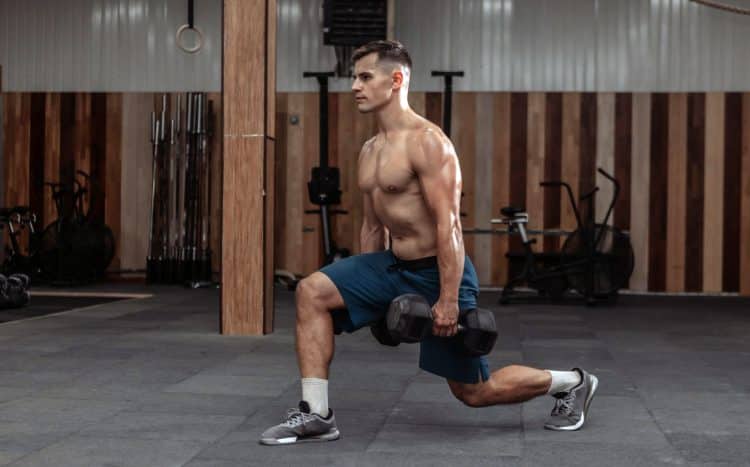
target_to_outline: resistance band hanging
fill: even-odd
[[[176,35],[176,41],[179,48],[188,53],[196,53],[202,48],[203,42],[203,34],[201,30],[194,25],[194,0],[188,0],[187,4],[188,14],[188,22],[178,28]],[[183,43],[183,36],[185,31],[192,30],[195,32],[196,36],[195,44],[193,46],[189,47]]]

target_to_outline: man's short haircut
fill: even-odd
[[[377,53],[378,62],[384,60],[397,63],[406,67],[411,70],[412,66],[412,62],[409,54],[405,47],[398,41],[384,40],[380,40],[370,42],[360,47],[353,52],[352,57],[352,63],[356,63],[361,58],[372,53]]]

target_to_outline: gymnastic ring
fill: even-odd
[[[192,27],[187,24],[184,24],[178,28],[176,35],[176,41],[179,48],[188,53],[196,53],[202,48],[203,44],[203,35],[202,31],[198,28],[194,26]],[[191,29],[195,31],[197,35],[197,40],[196,44],[192,47],[187,47],[183,45],[182,40],[182,35],[187,29]]]

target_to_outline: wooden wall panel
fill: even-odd
[[[546,97],[545,110],[545,157],[544,180],[560,180],[562,167],[562,93],[548,93]],[[561,206],[559,189],[543,188],[544,200],[544,229],[558,229],[560,225]],[[553,252],[558,249],[559,237],[546,236],[543,243],[538,246],[543,247],[545,252]]]
[[[648,280],[649,290],[660,291],[665,289],[665,255],[667,239],[667,184],[663,182],[668,179],[667,175],[668,147],[668,138],[669,128],[668,124],[669,96],[664,93],[656,93],[652,95],[650,144],[649,191],[648,242],[649,248]]]
[[[747,240],[750,236],[750,93],[742,93],[742,149],[740,203],[740,235],[741,241],[739,242],[740,272],[739,292],[743,295],[750,295],[750,244]]]
[[[631,175],[632,141],[632,128],[633,120],[632,111],[633,95],[628,93],[617,93],[615,97],[615,161],[614,176],[620,184],[620,193],[613,212],[614,225],[623,230],[629,231],[630,225]]]
[[[581,96],[581,132],[579,182],[580,193],[583,194],[590,192],[596,185],[597,121],[597,98],[595,93],[583,93]],[[579,203],[582,219],[586,219],[589,211],[589,209],[595,209],[596,199],[601,196],[598,192],[591,202]]]
[[[631,277],[630,286],[637,290],[647,290],[648,286],[649,256],[649,234],[648,230],[650,201],[648,188],[650,179],[651,95],[646,93],[638,93],[633,95],[632,124],[631,186],[630,234],[635,256],[635,267]]]
[[[422,116],[426,116],[426,93],[422,92],[410,92],[408,96],[408,101],[411,108],[418,114]]]
[[[705,194],[703,258],[703,291],[718,292],[722,290],[723,276],[723,255],[724,171],[724,129],[725,105],[723,93],[706,93],[706,138],[704,183]]]
[[[59,177],[54,181],[68,186],[72,188],[75,171],[75,154],[80,149],[79,136],[80,131],[77,129],[77,125],[83,122],[77,112],[77,102],[76,95],[72,93],[62,93],[61,98],[60,117],[61,121],[60,126],[60,146]],[[61,208],[64,213],[68,213],[72,207],[68,199],[62,197]]]
[[[686,227],[685,290],[692,292],[702,291],[703,285],[703,257],[702,253],[704,233],[704,192],[705,142],[705,94],[691,93],[688,97],[688,157],[687,204]]]
[[[561,180],[571,185],[576,201],[579,197],[580,175],[581,137],[581,93],[564,93],[562,100],[562,149]],[[578,228],[573,208],[566,192],[560,190],[560,223],[562,229],[572,231]],[[558,245],[562,248],[562,238]]]
[[[493,217],[500,218],[500,208],[510,205],[510,187],[511,173],[510,169],[511,151],[511,93],[496,93],[493,98],[493,150],[492,154],[493,182],[493,202],[492,211]],[[509,240],[507,236],[492,235],[492,263],[491,284],[505,284],[508,279],[508,268],[505,256],[509,248]],[[501,226],[492,226],[496,229]]]
[[[319,207],[311,203],[308,196],[306,183],[310,178],[312,168],[319,165],[319,99],[317,94],[302,94],[303,108],[303,137],[302,150],[303,160],[302,177],[298,182],[300,191],[304,194],[304,211],[315,210]],[[304,253],[303,271],[312,272],[317,270],[323,262],[324,256],[322,245],[322,231],[320,214],[312,213],[304,213],[304,228],[302,245]]]
[[[122,201],[122,181],[123,113],[123,95],[118,93],[106,95],[106,112],[107,116],[105,128],[105,170],[104,177],[105,181],[104,188],[104,222],[111,228],[114,235],[116,249],[114,258],[109,268],[117,271],[121,266],[121,225],[120,208]]]
[[[424,116],[429,120],[438,126],[442,126],[442,93],[429,92],[425,94],[425,112]]]
[[[476,93],[476,111],[475,144],[476,150],[474,184],[475,197],[474,210],[476,228],[490,229],[490,220],[493,216],[493,188],[495,184],[493,177],[493,148],[494,142],[493,131],[494,113],[495,109],[492,93]],[[470,236],[473,238],[475,255],[471,257],[476,269],[480,284],[492,284],[492,237],[487,235]]]
[[[286,227],[285,257],[287,261],[282,269],[287,269],[296,274],[307,272],[302,261],[307,252],[307,248],[303,248],[303,227],[307,217],[304,213],[306,194],[306,187],[304,183],[308,176],[305,172],[304,161],[304,137],[305,127],[308,123],[303,119],[304,105],[304,94],[300,93],[288,94],[287,111],[289,117],[286,125],[287,142],[284,154],[286,174],[285,183],[287,204],[285,209]],[[294,118],[298,119],[296,124],[290,121]]]
[[[545,107],[546,101],[544,93],[534,92],[528,94],[527,129],[528,140],[526,155],[526,210],[529,215],[529,221],[528,228],[533,229],[541,229],[544,224],[544,193],[540,183],[545,180],[545,138],[546,134],[545,121]]]
[[[686,243],[685,220],[687,212],[686,198],[687,180],[687,131],[688,123],[687,94],[681,93],[669,94],[669,106],[667,172],[667,234],[665,266],[666,268],[665,291],[676,292],[684,290],[685,280],[685,265]]]
[[[739,264],[738,245],[743,240],[740,234],[740,191],[742,167],[741,163],[742,151],[742,95],[738,93],[726,93],[724,136],[725,141],[724,168],[724,202],[723,223],[724,227],[723,250],[723,281],[721,291],[734,292],[739,291],[739,277],[740,271]]]
[[[510,107],[511,116],[510,125],[510,194],[509,205],[519,208],[525,208],[526,202],[526,170],[528,115],[528,95],[524,93],[512,93]],[[520,236],[514,235],[510,237],[509,252],[515,252],[522,251],[522,242]],[[509,273],[512,278],[519,274],[521,265],[513,261],[509,266]]]
[[[595,169],[600,167],[607,172],[614,175],[615,169],[615,93],[597,93],[596,112],[597,116],[596,127],[596,156]],[[595,173],[596,184],[601,188],[597,194],[595,210],[597,222],[602,222],[614,193],[614,187],[612,183],[597,173]],[[613,224],[613,219],[611,215],[607,222],[609,226]]]
[[[636,271],[630,284],[634,290],[699,291],[750,292],[750,249],[742,239],[750,237],[750,134],[748,94],[729,93],[693,94],[456,93],[454,111],[455,143],[461,159],[466,195],[463,206],[465,227],[489,228],[489,219],[498,216],[500,207],[514,203],[528,208],[532,221],[551,229],[564,224],[568,201],[553,190],[536,191],[539,180],[558,178],[571,182],[578,193],[594,180],[592,172],[597,165],[611,166],[623,186],[613,223],[631,232],[636,254]],[[101,208],[118,241],[117,259],[110,269],[143,270],[146,253],[150,199],[151,161],[148,116],[153,108],[154,94],[94,95],[67,94],[5,94],[4,121],[5,129],[6,205],[23,198],[40,209],[41,226],[56,217],[48,190],[34,188],[34,182],[72,179],[73,169],[87,165],[102,181],[106,196]],[[275,266],[305,275],[317,269],[322,261],[319,214],[303,214],[302,210],[317,208],[308,203],[306,186],[311,167],[318,164],[317,93],[278,95],[275,106],[277,138],[272,158],[265,158],[265,170],[279,175],[265,186],[276,194]],[[362,143],[378,131],[371,114],[358,114],[349,93],[331,94],[330,157],[342,169],[342,207],[348,214],[334,217],[334,237],[339,246],[358,252],[362,197],[356,185],[357,157]],[[508,279],[508,237],[475,235],[466,240],[483,284],[501,285]],[[413,93],[410,100],[416,109],[440,123],[441,93]],[[608,184],[598,177],[597,219],[601,219]],[[220,228],[211,233],[215,271],[220,267]],[[220,216],[221,192],[212,197],[212,214]],[[221,173],[221,156],[214,158],[212,170]],[[545,249],[557,248],[557,239],[546,238]],[[221,153],[219,138],[214,141],[215,156]],[[517,238],[511,251],[521,250]]]
[[[465,229],[477,228],[475,207],[477,200],[476,173],[476,152],[477,148],[476,133],[477,111],[477,94],[461,92],[453,94],[453,106],[451,122],[452,138],[458,157],[462,173],[464,195],[461,201],[462,224]],[[466,254],[473,258],[475,254],[474,236],[464,236],[464,243]]]
[[[45,136],[44,173],[43,178],[44,182],[55,182],[59,180],[60,174],[61,116],[61,97],[59,93],[47,93],[45,101]],[[50,188],[46,186],[42,189],[43,195],[43,207],[39,217],[39,227],[41,228],[52,222],[57,216],[55,204],[52,198],[52,192]]]
[[[338,242],[339,246],[354,251],[359,250],[359,237],[362,222],[357,222],[361,215],[361,203],[355,202],[355,197],[359,195],[359,190],[357,182],[357,163],[362,144],[355,137],[355,125],[360,116],[351,94],[343,94],[338,97],[338,135],[331,143],[336,144],[342,178],[342,209],[348,212],[347,214],[335,216],[335,222],[339,233]]]
[[[278,93],[276,97],[276,116],[275,133],[276,137],[275,154],[275,169],[274,176],[276,180],[275,189],[275,211],[274,218],[276,242],[274,252],[274,259],[275,269],[282,269],[289,266],[287,243],[289,235],[288,224],[291,220],[287,213],[291,207],[287,197],[287,190],[290,182],[286,175],[288,155],[287,151],[289,138],[287,125],[289,121],[288,102],[289,95],[285,93]]]
[[[9,93],[5,94],[4,109],[4,167],[3,173],[6,180],[14,182],[5,184],[4,202],[6,206],[29,205],[29,178],[31,98],[31,94]]]
[[[83,181],[81,177],[77,177],[77,171],[80,170],[91,175],[91,162],[92,158],[91,149],[91,122],[92,116],[91,107],[92,95],[89,93],[76,93],[74,98],[75,100],[75,118],[73,132],[73,145],[71,157],[73,162],[73,166],[70,172],[65,172],[65,179],[67,183],[71,183],[75,179],[82,183]],[[88,210],[89,199],[84,199],[84,211]]]
[[[45,150],[46,140],[45,136],[46,116],[45,112],[46,102],[46,97],[44,93],[31,93],[30,131],[29,152],[29,206],[34,213],[42,213],[44,206],[44,178]]]
[[[90,156],[88,173],[91,178],[90,190],[87,202],[90,208],[92,217],[103,222],[105,213],[105,195],[107,188],[106,184],[107,180],[105,176],[107,169],[106,164],[107,134],[106,130],[108,118],[107,111],[107,95],[103,93],[95,93],[90,95],[90,117],[88,125],[89,129],[89,152]]]
[[[150,141],[150,114],[153,109],[153,95],[149,93],[129,93],[123,95],[122,109],[123,121],[122,119],[121,172],[122,179],[130,182],[121,184],[120,196],[122,201],[120,208],[120,241],[118,247],[121,269],[130,270],[143,270],[148,252],[148,234],[150,214],[152,167],[152,153]]]
[[[214,280],[219,280],[221,267],[221,228],[223,216],[222,207],[222,178],[223,168],[222,145],[223,126],[222,117],[222,98],[221,93],[209,93],[207,97],[214,116],[213,122],[213,137],[210,148],[211,158],[211,166],[210,223],[210,244],[212,268],[214,275]]]

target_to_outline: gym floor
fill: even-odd
[[[549,432],[541,427],[554,402],[546,396],[521,405],[471,409],[453,399],[443,381],[417,369],[417,345],[388,348],[377,345],[367,330],[339,337],[330,381],[330,400],[343,436],[338,442],[267,448],[256,443],[263,429],[281,421],[287,408],[297,404],[300,392],[294,352],[293,293],[277,289],[277,331],[264,337],[225,337],[219,335],[219,291],[121,285],[116,292],[153,292],[150,298],[124,300],[33,319],[0,324],[0,465],[53,467],[90,465],[219,467],[287,465],[444,466],[552,465],[561,466],[750,465],[750,323],[746,316],[750,300],[728,297],[622,296],[617,307],[529,305],[495,306],[497,294],[483,293],[482,303],[496,311],[501,337],[490,358],[493,367],[513,363],[556,369],[581,366],[600,376],[600,387],[583,431],[567,433]]]

